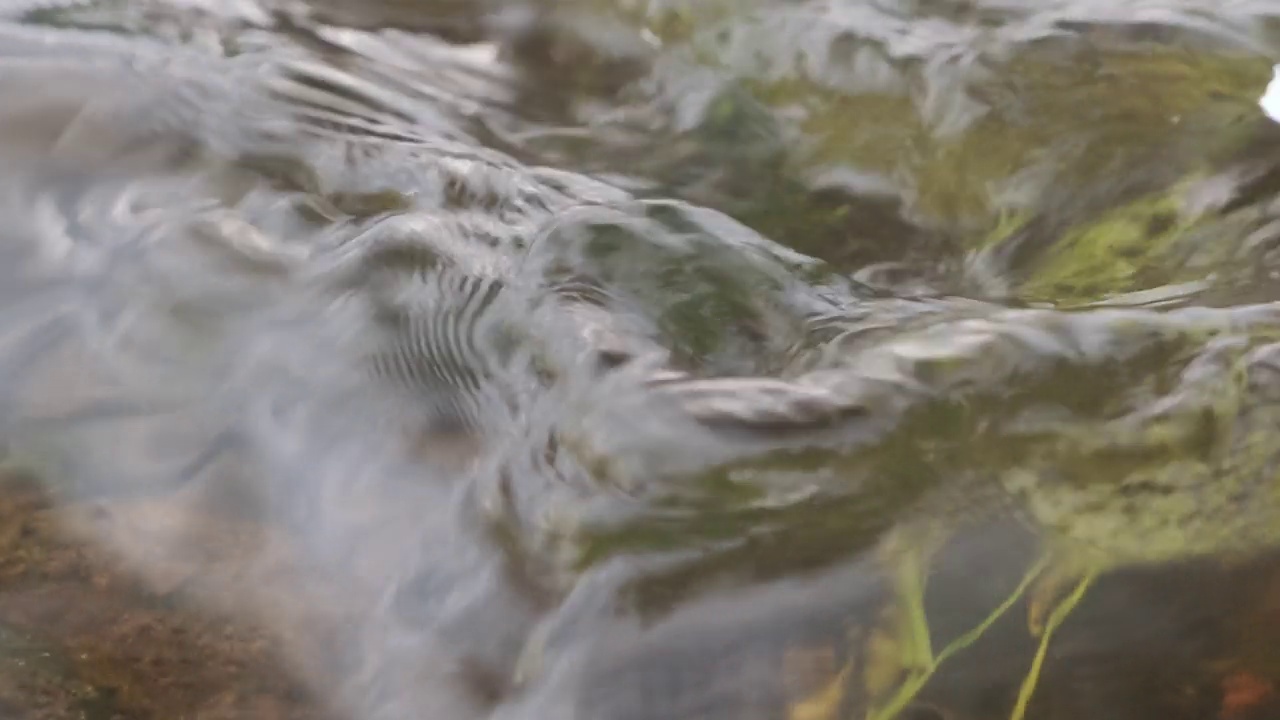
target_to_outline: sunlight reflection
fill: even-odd
[[[1275,65],[1274,70],[1273,79],[1269,84],[1263,96],[1259,101],[1263,111],[1267,116],[1280,123],[1280,65]]]

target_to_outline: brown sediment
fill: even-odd
[[[126,570],[117,558],[69,529],[38,483],[14,476],[0,476],[0,716],[14,720],[128,720],[194,718],[213,720],[238,718],[307,720],[329,717],[305,688],[285,671],[277,641],[250,624],[182,603],[177,592],[163,593]],[[84,514],[100,516],[110,511],[89,509]]]

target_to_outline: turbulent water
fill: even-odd
[[[936,618],[966,603],[970,626],[1009,594],[1034,547],[1088,571],[1267,555],[1280,530],[1280,127],[1261,102],[1280,57],[1280,5],[1272,0],[566,0],[558,2],[431,0],[5,0],[0,5],[0,418],[8,464],[36,472],[76,533],[111,551],[150,586],[269,629],[287,664],[340,718],[667,719],[876,717],[902,686],[863,635],[880,626],[894,552],[956,534],[960,548],[937,560]],[[1048,676],[1028,718],[1176,717],[1123,704],[1166,692],[1117,688],[1117,661],[1085,637],[1058,654],[1105,660]],[[969,675],[936,674],[904,718],[1009,718],[1030,650],[1012,641]],[[1168,616],[1165,625],[1106,640],[1163,659],[1192,621],[1159,603],[1174,591],[1111,590],[1098,627]],[[794,678],[822,665],[842,689]],[[842,672],[845,644],[872,658]],[[913,667],[898,637],[897,672]]]

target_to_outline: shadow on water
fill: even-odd
[[[452,0],[5,0],[0,17],[0,716],[19,718],[247,718],[701,720],[1254,720],[1280,716],[1280,486],[1280,126],[1258,106],[1280,56],[1280,13],[1273,2],[922,1]]]

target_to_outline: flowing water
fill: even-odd
[[[0,431],[8,477],[0,499],[0,711],[13,718],[219,718],[704,720],[1274,718],[1280,666],[1280,348],[1280,122],[1280,79],[1280,2],[1250,0],[7,0],[0,2]]]

